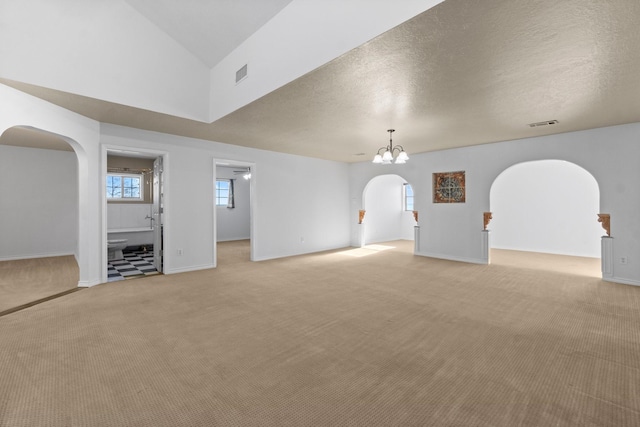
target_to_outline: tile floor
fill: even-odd
[[[158,274],[158,272],[155,268],[153,262],[153,251],[141,252],[143,251],[123,251],[124,259],[120,260],[108,261],[108,282],[118,281],[128,279],[144,277],[145,276]]]

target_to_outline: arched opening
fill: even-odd
[[[582,167],[566,161],[558,160],[542,160],[517,164],[505,170],[495,179],[490,192],[490,208],[493,217],[489,226],[491,233],[492,263],[496,263],[498,254],[507,255],[504,251],[518,251],[531,253],[560,255],[575,257],[574,262],[584,261],[580,268],[584,274],[597,276],[599,267],[601,226],[597,221],[597,214],[599,210],[599,187],[594,177]],[[539,258],[540,263],[549,263],[548,257],[536,257],[529,255],[518,262],[534,262]]]
[[[363,207],[366,213],[363,222],[364,230],[362,240],[364,245],[376,243],[400,240],[414,241],[414,227],[416,223],[413,213],[413,200],[410,184],[403,178],[397,175],[390,174],[375,177],[369,181],[363,192]]]
[[[79,160],[73,146],[64,137],[34,128],[17,126],[7,129],[0,137],[0,238],[0,312],[77,288],[79,281]]]

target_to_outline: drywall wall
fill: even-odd
[[[102,161],[99,145],[100,131],[100,124],[97,122],[6,86],[0,84],[0,134],[11,127],[26,127],[48,132],[69,143],[77,155],[78,187],[78,242],[75,253],[79,268],[79,286],[90,286],[101,283],[101,268],[106,258],[106,240],[101,232],[103,216],[101,205],[104,198],[104,179],[99,172]],[[103,275],[106,279],[106,268]],[[104,159],[106,168],[106,155]]]
[[[233,173],[234,171],[243,170],[243,168],[226,167],[217,166],[216,171],[216,178],[224,178],[234,180],[234,193],[235,207],[231,208],[218,206],[216,207],[217,221],[217,241],[226,241],[250,239],[250,187],[251,181],[244,179],[242,174]]]
[[[517,164],[507,169],[497,177],[491,188],[490,199],[490,208],[494,216],[489,227],[491,231],[491,247],[498,248],[591,257],[600,257],[600,236],[605,232],[596,220],[599,209],[599,189],[596,181],[587,171],[572,163],[558,160],[543,160]]]
[[[152,204],[134,203],[107,203],[107,227],[108,231],[129,229],[141,229],[145,228],[152,229],[152,223],[150,217],[152,213]]]
[[[318,1],[294,0],[211,70],[210,120],[214,121],[296,79],[388,30],[442,2],[442,0],[404,0],[400,2],[361,0],[339,1]],[[235,84],[235,72],[246,64],[248,68],[248,77],[239,84]]]
[[[0,43],[0,77],[122,104],[192,119],[207,121],[209,114],[209,69],[183,47],[122,0],[98,2],[31,0],[27,2],[3,1],[0,7],[0,39],[8,42]]]
[[[640,156],[640,146],[637,142],[637,136],[640,132],[640,123],[631,124],[489,144],[472,147],[417,154],[411,154],[411,160],[405,165],[376,165],[365,162],[350,165],[351,217],[357,219],[352,223],[351,241],[355,246],[358,242],[357,211],[362,208],[360,195],[371,178],[380,174],[397,173],[413,185],[415,197],[415,207],[419,212],[420,237],[417,243],[421,255],[469,262],[484,263],[482,242],[483,212],[490,211],[490,189],[496,177],[509,167],[522,162],[551,159],[571,162],[587,170],[597,181],[600,191],[599,213],[611,213],[611,232],[615,260],[612,281],[640,285],[640,222],[638,218],[640,207],[640,170],[637,166],[637,160]],[[436,172],[458,171],[466,171],[466,203],[446,204],[432,204],[432,174]],[[628,259],[626,264],[619,262],[622,257]]]
[[[253,163],[251,184],[255,195],[252,228],[253,260],[262,260],[349,246],[348,188],[344,185],[348,180],[348,165],[339,163],[186,138],[111,125],[102,125],[102,148],[125,148],[129,150],[154,150],[166,153],[164,170],[165,186],[165,215],[164,226],[165,248],[165,273],[172,273],[212,267],[214,262],[213,233],[214,187],[213,175],[215,159],[230,159]]]
[[[78,175],[77,160],[74,152],[0,145],[0,260],[42,257],[75,254],[78,241]]]
[[[252,182],[256,194],[252,219],[254,260],[268,259],[349,246],[349,214],[348,165],[339,163],[198,140],[104,124],[86,118],[6,86],[0,84],[0,133],[13,126],[26,126],[55,133],[70,143],[78,158],[78,243],[76,253],[80,270],[79,286],[90,286],[106,281],[107,206],[104,187],[108,149],[121,149],[165,156],[164,214],[165,274],[213,267],[215,256],[213,245],[213,167],[215,159],[236,159],[254,164]]]
[[[27,2],[5,1],[0,4],[0,40],[11,41],[0,45],[0,77],[144,109],[202,121],[213,121],[249,103],[320,66],[437,4],[443,0],[403,0],[400,6],[396,2],[363,0],[351,1],[317,1],[295,0],[212,69],[198,59],[124,0],[94,2],[31,0]],[[249,77],[239,85],[235,85],[235,71],[248,63]]]
[[[366,212],[363,223],[364,227],[364,243],[367,244],[401,239],[408,240],[413,240],[413,227],[414,223],[412,212],[403,211],[403,185],[406,181],[398,175],[382,175],[373,178],[367,185],[364,194],[364,208]]]

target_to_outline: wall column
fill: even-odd
[[[602,279],[609,279],[613,278],[613,238],[608,236],[602,236],[601,241],[601,263]]]
[[[490,264],[490,230],[486,229],[481,231],[481,258],[485,264]]]

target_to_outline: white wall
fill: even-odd
[[[398,175],[382,175],[372,179],[368,184],[364,193],[364,208],[366,212],[364,222],[364,238],[365,244],[395,240],[413,240],[413,228],[414,224],[412,212],[404,211],[403,194],[403,185],[406,181]]]
[[[0,145],[0,260],[53,256],[75,254],[78,242],[78,176],[77,159],[74,152],[19,147]]]
[[[151,216],[152,210],[152,204],[136,203],[107,203],[107,228],[109,231],[126,229],[152,228],[150,219],[145,217]]]
[[[357,219],[357,210],[362,208],[359,199],[368,181],[375,176],[387,173],[399,173],[414,187],[415,207],[419,211],[420,237],[418,244],[422,255],[478,263],[484,263],[482,242],[483,212],[490,211],[490,188],[496,177],[506,169],[521,162],[550,159],[564,160],[574,163],[591,173],[598,183],[600,191],[599,213],[611,213],[611,230],[615,263],[613,267],[613,281],[640,285],[640,221],[637,215],[640,210],[640,169],[637,165],[640,154],[640,145],[637,141],[640,130],[640,123],[625,125],[483,145],[472,147],[411,155],[411,160],[405,165],[376,165],[366,162],[351,165],[350,193],[351,197],[351,217]],[[466,170],[466,204],[432,204],[432,173]],[[356,220],[352,223],[351,242],[356,246],[359,233]],[[629,257],[626,265],[619,262],[621,257]]]
[[[601,237],[605,232],[596,220],[599,209],[599,189],[596,181],[587,171],[572,163],[556,160],[546,160],[523,163],[510,167],[497,177],[491,188],[490,199],[493,218],[490,224],[492,247],[497,248],[592,257],[600,257]]]
[[[0,132],[15,126],[25,126],[49,132],[58,136],[69,143],[74,150],[77,157],[78,183],[78,244],[76,253],[80,274],[79,286],[91,286],[100,282],[100,267],[106,255],[101,229],[102,219],[101,203],[104,196],[104,179],[100,176],[99,123],[87,118],[3,85],[0,85]]]
[[[106,166],[107,148],[121,148],[163,155],[165,159],[164,214],[165,274],[212,267],[214,263],[213,236],[213,169],[214,159],[235,159],[252,163],[252,184],[256,196],[253,219],[253,258],[258,260],[282,257],[349,246],[349,211],[348,168],[346,164],[144,131],[99,123],[0,84],[0,132],[14,126],[28,126],[58,134],[71,144],[78,158],[78,188],[79,202],[78,253],[80,272],[80,286],[91,286],[106,280],[106,268],[107,210],[104,185]],[[184,252],[178,256],[178,249]]]
[[[216,207],[217,213],[217,241],[226,241],[250,239],[250,187],[251,181],[243,178],[241,174],[235,174],[233,170],[241,170],[244,168],[224,167],[218,166],[216,173],[217,178],[234,179],[234,194],[235,206],[232,210],[226,207]]]
[[[7,42],[0,43],[0,77],[181,117],[211,122],[253,101],[320,66],[437,4],[443,0],[405,0],[398,2],[362,0],[352,1],[319,1],[295,0],[217,65],[212,70],[123,0],[95,1],[61,0],[0,1],[0,40]],[[248,63],[249,77],[239,85],[235,85],[235,71]]]
[[[211,70],[211,113],[210,120],[214,121],[315,69],[386,31],[442,2],[442,0],[403,0],[399,2],[363,0],[328,0],[320,1],[294,0],[272,19]],[[248,64],[248,77],[239,84],[235,84],[235,74],[244,64]]]
[[[0,1],[0,66],[0,76],[5,78],[182,117],[206,121],[209,115],[209,69],[184,48],[122,0],[96,1],[58,0]]]
[[[349,241],[348,178],[348,168],[346,164],[193,139],[111,125],[102,125],[102,142],[105,148],[118,148],[156,150],[166,153],[165,172],[165,228],[165,272],[169,273],[213,267],[213,226],[214,192],[213,169],[215,159],[231,159],[253,163],[251,184],[255,187],[255,209],[253,213],[253,256],[256,261],[349,246]],[[183,255],[177,255],[178,249],[182,249]]]

